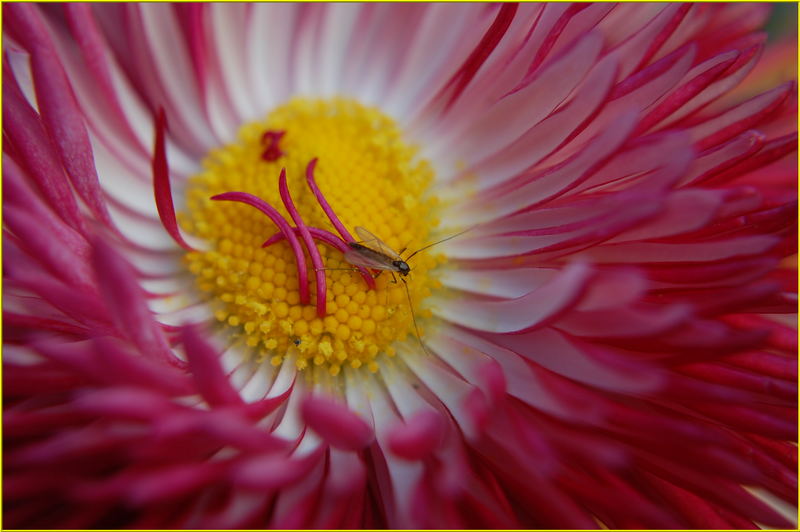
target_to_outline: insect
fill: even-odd
[[[358,226],[354,228],[361,241],[348,243],[349,249],[344,256],[345,260],[351,264],[365,267],[382,271],[396,272],[403,277],[407,276],[412,271],[407,261],[420,252],[431,247],[461,235],[469,229],[450,236],[416,250],[404,259],[388,245],[365,228]]]
[[[355,266],[360,266],[380,271],[374,276],[376,277],[383,271],[390,271],[395,283],[394,272],[398,273],[401,280],[404,284],[417,337],[424,351],[429,354],[422,340],[413,310],[413,306],[407,282],[404,278],[411,273],[411,269],[407,261],[420,252],[438,244],[459,236],[470,229],[463,231],[423,247],[413,252],[405,259],[379,238],[363,227],[358,226],[354,228],[361,241],[348,243],[349,249],[345,252],[344,257],[347,262]]]

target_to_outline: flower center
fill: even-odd
[[[416,149],[404,143],[396,123],[379,111],[345,99],[318,100],[294,99],[274,110],[265,120],[241,127],[238,142],[209,152],[202,172],[190,179],[187,189],[187,210],[178,218],[186,231],[209,242],[209,251],[186,253],[185,260],[201,291],[207,294],[218,321],[250,348],[249,352],[259,361],[268,359],[276,366],[288,360],[301,369],[318,368],[336,376],[344,365],[378,371],[378,356],[394,356],[393,343],[416,335],[414,316],[422,333],[422,319],[431,314],[418,306],[439,283],[428,274],[441,258],[426,251],[410,260],[411,275],[401,278],[400,272],[382,271],[375,280],[376,288],[371,290],[363,278],[345,258],[342,250],[320,243],[315,244],[323,260],[327,285],[324,317],[317,308],[315,272],[306,250],[304,259],[309,266],[310,302],[302,304],[295,254],[285,238],[262,248],[262,244],[279,231],[275,224],[259,210],[240,203],[211,201],[211,196],[232,191],[245,192],[263,199],[292,223],[279,194],[279,174],[285,167],[288,189],[305,225],[336,232],[305,180],[308,161],[318,158],[314,174],[317,185],[342,223],[358,239],[354,228],[361,225],[404,256],[429,243],[429,233],[439,223],[431,217],[437,199],[422,197],[434,175],[428,163],[416,157]]]

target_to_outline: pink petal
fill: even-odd
[[[503,174],[513,176],[541,162],[546,161],[546,157],[557,153],[558,157],[563,157],[572,152],[568,149],[560,150],[571,143],[592,120],[606,102],[610,92],[616,71],[616,60],[609,56],[597,62],[581,82],[570,99],[554,113],[528,131],[506,148],[478,164],[474,170],[480,174],[484,172],[490,175]]]
[[[394,84],[389,84],[387,89],[398,101],[398,112],[412,114],[414,121],[428,122],[419,119],[437,110],[434,103],[442,103],[432,98],[437,94],[436,90],[444,85],[473,50],[479,39],[491,25],[493,19],[486,11],[459,6],[433,3],[424,5],[424,12],[414,28],[413,39],[407,39],[409,30],[397,45],[405,57],[399,70],[394,64]],[[366,50],[380,48],[386,28],[369,35],[372,39],[356,39],[355,48]],[[373,54],[370,66],[378,66],[380,72],[383,59],[379,54]],[[350,78],[345,87],[357,84],[360,77],[349,76],[345,70],[345,79]],[[389,16],[386,26],[393,27],[396,18]],[[357,56],[350,55],[345,63],[352,63],[358,60]],[[441,126],[429,122],[420,127]],[[384,94],[378,93],[374,97],[383,99]],[[362,68],[362,76],[370,71]]]
[[[572,43],[580,36],[601,25],[603,20],[611,14],[617,6],[603,3],[596,3],[580,6],[584,9],[575,9],[571,10],[571,15],[551,48],[550,55],[555,56],[565,47]]]
[[[364,464],[357,454],[333,448],[330,451],[328,478],[327,481],[331,490],[338,495],[345,496],[356,493],[365,486],[367,472]]]
[[[54,242],[59,242],[71,249],[74,255],[85,260],[89,255],[89,244],[82,235],[64,222],[57,213],[50,209],[43,200],[31,186],[30,179],[26,172],[22,169],[12,157],[3,153],[3,187],[6,192],[5,205],[18,206],[36,219],[40,224],[40,231],[50,236]]]
[[[122,130],[121,135],[129,145],[135,147],[141,155],[145,154],[145,147],[138,142],[138,138],[125,114],[112,77],[112,68],[106,55],[107,43],[99,28],[89,5],[75,3],[64,5],[65,15],[72,34],[81,50],[85,64],[90,73],[91,84],[99,98],[103,99],[105,104],[102,108],[109,111],[104,113],[104,117],[114,123],[118,128]]]
[[[680,488],[658,477],[648,475],[650,482],[668,503],[688,519],[693,528],[704,529],[715,529],[746,528],[738,526],[732,526],[713,506],[700,497],[690,492]]]
[[[606,263],[616,262],[665,263],[684,263],[714,261],[755,255],[766,252],[777,244],[778,238],[766,235],[743,237],[699,243],[694,242],[678,244],[639,242],[635,243],[610,244],[581,252],[581,256],[596,261]]]
[[[738,431],[750,432],[774,439],[785,441],[791,441],[797,438],[797,425],[792,420],[796,415],[791,407],[783,409],[785,413],[780,411],[773,413],[764,405],[759,405],[758,410],[749,405],[727,405],[723,408],[716,404],[694,404],[693,407],[701,413],[714,419]],[[775,406],[773,410],[779,410]]]
[[[6,333],[9,343],[25,343],[32,336],[37,335],[39,331],[49,331],[60,335],[64,335],[78,339],[85,338],[90,331],[85,327],[64,321],[48,318],[44,318],[4,311],[3,318],[9,329]]]
[[[170,182],[169,168],[167,160],[165,138],[165,134],[167,126],[166,114],[163,108],[159,108],[156,120],[156,127],[154,145],[154,151],[152,165],[155,200],[160,219],[168,234],[182,247],[189,252],[195,250],[184,239],[180,232],[175,213]]]
[[[796,359],[767,352],[744,352],[725,357],[725,361],[739,367],[762,374],[792,382],[797,381],[798,369],[798,362]]]
[[[274,507],[271,524],[277,529],[294,529],[307,528],[319,504],[319,491],[322,486],[326,468],[323,460],[318,460],[314,467],[305,474],[302,479],[290,488],[283,490]]]
[[[107,226],[114,227],[107,210],[94,165],[91,145],[82,114],[75,101],[70,84],[54,49],[38,11],[29,5],[20,5],[9,10],[12,23],[17,26],[16,30],[31,54],[31,66],[39,108],[43,122],[58,151],[61,161],[75,189],[97,218]]]
[[[205,445],[211,448],[232,447],[249,452],[262,452],[283,451],[287,450],[287,442],[271,433],[256,426],[245,415],[247,410],[237,407],[225,407],[210,411],[196,410],[176,410],[169,416],[158,416],[152,422],[156,438],[164,440],[184,441],[198,440],[199,445]]]
[[[118,420],[149,422],[157,420],[163,416],[174,412],[179,409],[165,397],[158,392],[129,386],[112,387],[83,393],[75,400],[74,407],[79,411],[108,417]]]
[[[131,385],[157,389],[171,395],[187,395],[192,392],[193,388],[192,384],[186,376],[171,366],[167,366],[144,357],[135,355],[118,342],[108,337],[99,337],[94,339],[92,343],[94,364],[98,367],[100,372],[108,382],[118,386]]]
[[[408,367],[422,384],[429,389],[446,408],[468,441],[477,441],[481,435],[481,423],[486,419],[475,419],[476,410],[471,409],[470,394],[474,391],[481,392],[474,384],[467,382],[435,357],[425,356],[416,356],[422,354],[411,351],[410,347],[403,346],[399,350],[400,354],[406,355],[405,361]],[[377,412],[375,417],[382,423],[388,423],[381,415],[387,413]],[[432,347],[439,350],[442,344],[434,339]],[[408,461],[400,461],[404,466],[411,467]],[[387,459],[394,456],[390,454]],[[385,434],[379,431],[379,435]]]
[[[465,141],[457,143],[461,152],[469,155],[469,160],[476,163],[505,149],[525,134],[529,139],[532,135],[529,130],[551,114],[558,105],[563,102],[587,74],[595,62],[602,40],[600,34],[592,32],[588,34],[560,58],[547,67],[536,80],[524,88],[501,99],[464,133]],[[529,157],[526,162],[530,164],[536,161],[535,157]],[[595,93],[599,90],[584,98],[597,99]],[[566,115],[561,115],[558,121],[563,122]],[[504,175],[513,175],[514,172],[508,172]],[[573,114],[582,114],[576,110]],[[568,120],[571,124],[577,120]]]
[[[218,353],[203,339],[200,331],[197,326],[185,326],[182,330],[182,337],[188,362],[189,369],[200,393],[210,406],[238,405],[242,404],[242,400],[238,393],[231,385],[221,366]]]
[[[543,284],[553,277],[558,271],[553,268],[521,268],[507,270],[503,269],[493,270],[460,268],[456,270],[442,272],[439,280],[446,286],[470,293],[511,299],[523,296],[532,289]]]
[[[491,406],[490,402],[480,389],[474,388],[466,395],[462,402],[464,411],[468,414],[475,428],[480,432],[485,431],[491,416]]]
[[[604,353],[601,348],[592,348],[591,344],[579,341],[561,332],[549,328],[520,335],[486,336],[487,340],[516,353],[520,356],[548,370],[578,382],[608,390],[635,394],[661,388],[665,380],[664,375],[643,364],[626,360],[622,357],[613,356],[611,352]]]
[[[769,5],[760,5],[756,3],[749,3],[738,6],[734,9],[717,11],[712,23],[707,27],[707,31],[699,36],[703,44],[704,53],[708,54],[720,49],[735,47],[743,35],[745,39],[752,36],[752,32],[760,31],[769,17],[771,9]]]
[[[117,57],[128,55],[135,66],[133,77],[144,86],[147,101],[151,102],[152,108],[163,107],[170,110],[172,126],[172,136],[176,143],[191,153],[201,157],[209,147],[221,144],[206,111],[198,114],[197,109],[205,110],[201,97],[199,85],[191,70],[192,62],[187,44],[181,36],[177,14],[172,5],[128,5],[125,21],[128,39],[126,43],[130,48],[122,53],[116,53]],[[137,75],[138,72],[146,72],[147,76]]]
[[[83,292],[75,293],[77,287],[67,285],[56,280],[37,270],[14,272],[11,266],[9,277],[32,292],[37,294],[43,299],[68,316],[86,326],[90,327],[99,333],[104,332],[108,333],[112,332],[107,313],[100,299],[94,286]]]
[[[686,76],[690,80],[674,89],[653,108],[648,113],[642,120],[639,126],[638,131],[646,131],[680,108],[701,92],[735,63],[739,56],[736,52],[730,52],[718,56],[692,69]]]
[[[699,319],[689,322],[683,327],[656,342],[650,341],[651,344],[666,345],[666,349],[679,349],[673,356],[676,361],[699,360],[703,357],[717,356],[721,353],[737,352],[762,345],[766,333],[756,330],[738,331],[720,322]]]
[[[678,369],[683,373],[692,376],[701,380],[724,385],[738,389],[746,390],[761,393],[768,397],[776,397],[791,400],[797,400],[797,387],[784,380],[752,374],[743,370],[713,363],[697,363],[684,366]]]
[[[698,149],[705,149],[723,142],[756,125],[763,120],[783,103],[793,88],[793,83],[787,83],[740,104],[728,111],[691,129],[692,138],[697,140]]]
[[[671,186],[683,176],[694,158],[694,151],[691,147],[688,135],[682,131],[671,131],[666,133],[645,137],[631,146],[628,150],[620,152],[597,172],[570,192],[574,194],[587,190],[619,187],[623,184],[638,183],[644,188],[662,189]],[[665,160],[659,156],[664,152],[674,154],[670,159]]]
[[[301,410],[303,418],[308,426],[334,447],[344,450],[360,450],[372,443],[374,437],[373,432],[369,425],[356,414],[345,406],[323,397],[309,396],[302,403]]]
[[[592,119],[587,125],[585,129],[575,136],[565,148],[569,151],[570,146],[582,146],[594,136],[612,127],[621,114],[629,113],[634,110],[641,112],[650,108],[677,85],[689,69],[696,56],[696,47],[689,45],[678,50],[674,53],[648,68],[622,82],[615,87],[610,96],[610,100]],[[620,95],[623,91],[631,91]],[[630,81],[632,86],[626,84]]]
[[[564,10],[564,6],[553,5],[549,6],[529,4],[518,5],[517,13],[507,33],[507,38],[503,40],[474,79],[465,89],[464,93],[454,104],[449,113],[428,127],[435,131],[434,136],[448,135],[469,125],[468,115],[474,112],[479,112],[510,92],[520,82],[520,73],[526,70],[544,36],[551,14],[556,18]],[[414,46],[417,57],[422,55],[417,48],[425,44],[432,45],[415,39]],[[439,100],[438,107],[431,107],[430,113],[435,115],[443,104]],[[578,32],[570,42],[577,36],[585,32]],[[400,92],[402,86],[395,90]]]
[[[572,4],[567,6],[565,11],[560,15],[553,25],[547,28],[547,32],[541,42],[532,61],[527,70],[526,75],[520,85],[524,85],[532,78],[539,75],[538,68],[543,62],[562,35],[563,31],[574,16],[584,10],[589,6],[578,4]]]
[[[91,352],[87,350],[85,345],[75,344],[65,344],[61,342],[44,340],[38,338],[33,341],[33,347],[37,353],[46,359],[53,362],[56,367],[65,367],[81,375],[88,380],[95,381],[101,380],[99,373],[99,369],[93,366]]]
[[[92,426],[81,428],[73,428],[61,431],[46,439],[17,449],[9,454],[12,462],[23,468],[32,468],[38,466],[48,466],[54,469],[60,469],[59,465],[63,467],[64,462],[77,461],[84,459],[91,460],[113,450],[127,440],[135,439],[133,435],[109,434]]]
[[[570,225],[539,230],[504,232],[483,237],[465,238],[458,242],[447,245],[448,256],[456,258],[481,259],[495,257],[504,257],[545,252],[595,244],[610,239],[624,230],[642,223],[657,214],[661,208],[659,196],[622,193],[613,198],[608,203],[604,202],[605,211],[603,215],[594,219],[582,220]],[[569,214],[563,222],[569,223]],[[491,230],[493,226],[487,225],[486,230]],[[520,218],[528,218],[524,213]],[[620,207],[614,208],[614,203]]]
[[[640,308],[632,307],[615,309],[612,317],[608,311],[597,311],[573,312],[558,323],[558,328],[564,331],[577,336],[599,338],[640,337],[649,336],[668,331],[690,317],[690,306],[674,305],[658,309]]]
[[[296,35],[295,29],[301,6],[290,4],[265,4],[250,4],[249,22],[246,35],[247,39],[243,54],[246,61],[245,71],[248,75],[244,83],[253,87],[254,96],[258,102],[258,109],[266,110],[278,105],[289,97],[292,81],[289,76],[273,76],[273,72],[288,72],[293,61]],[[268,35],[275,46],[264,46],[264,35]]]
[[[164,361],[182,368],[185,363],[177,358],[171,350],[159,326],[154,319],[148,307],[142,290],[135,278],[131,268],[106,241],[100,238],[95,238],[92,243],[93,247],[92,261],[100,290],[114,322],[118,330],[130,338],[145,356]]]
[[[4,213],[4,218],[8,228],[19,238],[20,245],[33,257],[54,275],[64,280],[74,289],[79,289],[85,292],[92,293],[96,291],[93,275],[85,257],[80,255],[82,248],[88,251],[88,244],[68,227],[63,225],[59,228],[55,228],[50,224],[59,223],[54,220],[36,218],[18,206],[7,206]],[[63,240],[58,240],[59,236],[67,232],[72,233]],[[83,245],[69,246],[71,242],[80,241]]]
[[[419,412],[402,424],[396,425],[390,432],[388,438],[390,450],[398,456],[410,460],[420,460],[430,455],[440,444],[443,438],[444,426],[440,414],[432,410],[425,409]]]
[[[642,460],[658,476],[675,483],[689,488],[694,492],[710,501],[728,508],[734,509],[743,516],[766,525],[781,528],[787,528],[788,521],[771,508],[741,487],[728,481],[706,475],[702,472],[668,465],[669,461],[648,456]]]
[[[718,69],[729,61],[728,54],[720,54],[719,58],[725,58],[721,63],[715,58],[692,70],[687,76],[694,78],[680,89],[691,95],[689,99],[682,102],[677,110],[659,123],[658,128],[667,127],[699,110],[738,84],[752,69],[760,57],[763,47],[763,42],[759,42],[738,53],[734,62],[721,72]],[[715,65],[696,77],[696,71],[711,64]],[[708,84],[709,78],[714,81]],[[697,88],[702,88],[698,93]]]
[[[36,411],[27,411],[20,409],[7,409],[4,413],[4,428],[15,435],[12,439],[25,438],[34,436],[43,437],[61,430],[68,430],[72,427],[88,423],[93,417],[62,407],[55,407]],[[40,366],[34,368],[52,376],[58,375],[52,368],[48,369]],[[16,374],[23,367],[10,365],[6,367]],[[49,383],[51,379],[44,379],[41,383]],[[18,373],[24,376],[24,370]]]
[[[52,209],[56,213],[69,225],[80,233],[86,234],[86,227],[75,200],[57,154],[35,110],[30,106],[19,88],[6,60],[4,60],[3,107],[4,132],[15,155],[14,159],[20,160],[38,186],[40,192],[47,201]]]
[[[697,185],[732,167],[738,167],[739,163],[751,160],[753,155],[761,150],[764,144],[765,136],[758,131],[750,130],[723,144],[714,147],[700,154],[694,163],[688,175],[681,180],[681,185]]]
[[[505,4],[499,9],[494,21],[474,50],[453,76],[444,86],[438,98],[446,99],[444,108],[445,112],[459,97],[489,56],[494,50],[505,34],[514,18],[518,6],[514,4]]]
[[[200,463],[183,464],[159,468],[157,471],[140,475],[132,475],[127,479],[125,489],[125,497],[129,503],[135,506],[149,505],[175,499],[203,489],[219,480],[223,474],[223,470],[218,463],[212,462]]]
[[[752,441],[757,443],[765,452],[793,470],[797,470],[797,454],[796,447],[790,443],[786,442],[779,442],[754,434],[750,434],[746,437]]]
[[[559,275],[544,285],[517,299],[498,301],[482,301],[462,296],[456,301],[450,301],[445,305],[434,310],[437,315],[451,322],[477,330],[499,333],[520,333],[542,326],[572,305],[583,292],[585,284],[591,276],[591,269],[583,263],[569,264]]]
[[[613,269],[600,270],[596,273],[591,285],[587,287],[587,292],[576,307],[577,311],[598,310],[603,309],[608,310],[620,308],[637,302],[650,290],[650,283],[644,273],[635,267],[617,267]]]
[[[507,387],[506,377],[500,364],[493,360],[491,360],[480,365],[477,369],[485,391],[491,402],[501,403],[505,398]]]
[[[628,479],[610,473],[606,470],[593,469],[591,473],[583,471],[576,473],[574,477],[564,481],[565,487],[583,501],[586,506],[598,512],[598,518],[607,526],[613,529],[624,528],[682,528],[683,523],[669,508],[665,508],[662,501],[655,502],[648,498],[648,493],[641,490],[637,484],[630,485]]]
[[[246,40],[251,6],[244,4],[229,6],[214,3],[203,12],[208,16],[203,20],[207,37],[207,48],[217,53],[208,53],[208,62],[209,72],[199,78],[209,80],[210,90],[204,95],[207,107],[218,106],[220,111],[208,113],[220,123],[216,130],[229,132],[232,137],[241,124],[258,116],[260,108],[255,105],[250,84],[240,82],[247,78],[246,65]],[[201,63],[196,52],[191,54],[196,64]],[[193,36],[201,32],[192,32]]]
[[[679,73],[677,79],[668,78],[671,83],[664,83],[665,91],[675,86],[676,82],[683,76],[691,65],[696,54],[696,47],[692,44],[687,44],[632,75],[628,76],[616,85],[610,96],[614,101],[640,89],[644,86],[651,83],[655,80],[663,78],[665,73],[674,71]],[[684,67],[682,63],[688,63]],[[675,68],[680,64],[681,68]]]
[[[480,207],[478,201],[468,202],[463,210],[471,212],[472,217],[488,210],[495,218],[510,214],[525,208],[529,208],[570,190],[587,179],[603,165],[621,146],[631,132],[635,124],[636,114],[629,113],[620,117],[596,137],[582,150],[563,164],[537,172],[522,175],[520,180],[511,180],[485,192],[491,198],[495,198],[497,206],[491,209]]]
[[[728,170],[722,172],[721,174],[715,176],[708,181],[716,184],[728,182],[734,178],[744,174],[755,169],[763,167],[774,161],[779,159],[796,150],[797,146],[797,132],[767,141],[759,151],[740,162]]]
[[[329,4],[311,13],[314,19],[303,26],[307,29],[301,38],[295,39],[297,43],[297,51],[294,62],[299,70],[297,87],[301,92],[312,86],[321,95],[330,95],[341,89],[343,85],[351,82],[345,71],[353,67],[350,63],[350,51],[361,46],[370,49],[356,34],[364,26],[367,8],[361,4]],[[421,10],[417,9],[409,9],[396,12],[396,26],[386,26],[386,54],[396,54],[398,47],[388,43],[397,39],[397,34],[407,34],[415,30]],[[396,55],[387,55],[387,60],[392,61],[396,67],[403,63]],[[373,50],[371,55],[378,56],[385,50]],[[388,79],[380,85],[392,84]],[[396,71],[387,77],[396,75]]]
[[[624,79],[652,57],[680,21],[684,17],[689,6],[685,5],[674,4],[666,7],[636,33],[615,48],[611,53],[618,53],[623,59],[620,65],[619,79]]]
[[[697,190],[682,190],[668,196],[664,204],[664,210],[651,220],[640,224],[633,228],[613,238],[608,242],[619,242],[639,240],[650,240],[667,237],[700,229],[706,226],[713,218],[722,202],[722,195],[711,191]]]

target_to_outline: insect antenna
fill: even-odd
[[[409,260],[414,256],[420,252],[427,249],[444,242],[464,234],[475,227],[470,227],[462,231],[453,235],[447,237],[438,241],[427,245],[415,251],[408,256],[405,261]]]
[[[430,356],[431,354],[426,347],[424,343],[421,339],[420,333],[413,308],[413,303],[410,294],[407,281],[401,277],[400,279],[404,284],[409,304],[409,309],[411,313],[414,326],[417,337],[421,347],[426,354]]]

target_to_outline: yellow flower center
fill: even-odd
[[[276,366],[288,361],[301,369],[318,368],[336,376],[344,365],[378,371],[377,357],[394,355],[393,342],[410,340],[417,342],[409,296],[419,327],[430,313],[418,306],[439,283],[428,274],[442,257],[426,251],[417,255],[410,261],[411,272],[405,285],[397,273],[385,271],[376,278],[376,290],[369,289],[363,277],[345,260],[342,252],[320,242],[315,243],[327,270],[326,316],[317,315],[315,271],[306,251],[311,302],[301,304],[296,259],[285,239],[262,249],[262,244],[279,230],[270,219],[257,209],[241,203],[210,201],[211,196],[232,191],[252,193],[276,208],[291,225],[295,225],[281,201],[278,185],[280,170],[285,167],[291,196],[306,225],[337,233],[306,183],[305,172],[310,159],[319,158],[314,173],[317,185],[340,220],[356,239],[355,226],[363,226],[396,251],[407,250],[403,256],[429,243],[430,232],[437,224],[432,212],[438,201],[423,196],[434,176],[429,164],[417,157],[415,148],[404,143],[396,123],[378,110],[344,99],[321,100],[295,99],[274,110],[265,120],[241,127],[238,142],[209,152],[202,172],[190,179],[187,189],[187,210],[178,217],[184,230],[209,242],[209,251],[187,253],[184,259],[200,290],[208,296],[218,321],[245,344],[256,360],[268,360]]]

